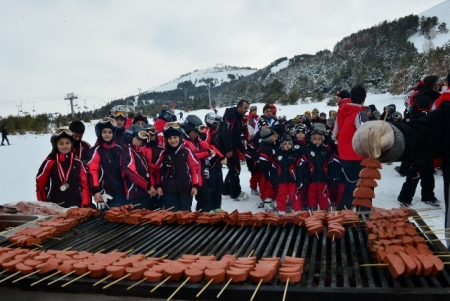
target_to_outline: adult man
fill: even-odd
[[[435,206],[439,205],[434,193],[435,182],[434,179],[434,167],[432,157],[427,158],[422,158],[411,163],[406,175],[406,179],[398,197],[398,201],[405,206],[410,206],[418,184],[419,178],[421,181],[421,190],[422,202]],[[431,112],[431,110],[435,100],[440,97],[438,82],[439,84],[439,77],[432,75],[424,78],[423,83],[423,88],[421,88],[414,98],[413,104],[410,109],[410,121],[419,119]]]
[[[337,115],[337,134],[336,138],[337,142],[340,161],[346,178],[344,191],[342,199],[337,209],[341,210],[345,208],[352,208],[353,192],[356,186],[356,182],[359,178],[359,173],[362,168],[360,164],[363,158],[354,151],[352,147],[352,139],[355,132],[364,122],[368,121],[367,115],[363,106],[366,98],[366,91],[364,87],[360,85],[357,85],[351,89],[350,98],[352,101],[341,106]]]
[[[247,137],[246,132],[246,127],[243,121],[243,116],[248,112],[249,102],[246,100],[240,100],[236,107],[229,108],[225,109],[224,120],[227,126],[224,127],[224,135],[230,137],[229,143],[224,144],[225,152],[227,159],[228,172],[224,182],[224,188],[223,195],[229,195],[234,200],[238,201],[246,199],[249,197],[246,193],[241,190],[239,175],[241,169],[239,155],[244,153],[245,149],[244,139]]]
[[[450,186],[450,93],[444,92],[435,102],[436,111],[434,110],[422,118],[405,123],[383,123],[383,121],[375,121],[369,122],[360,127],[356,132],[353,139],[353,146],[356,152],[361,156],[369,158],[377,158],[382,162],[405,161],[410,161],[410,162],[424,158],[442,158],[444,176],[445,222],[444,228],[450,227],[450,212],[449,208]],[[450,238],[450,233],[446,233],[446,239]]]

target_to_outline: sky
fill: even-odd
[[[75,93],[79,105],[94,109],[113,99],[122,98],[155,88],[186,73],[220,64],[244,67],[262,68],[280,57],[290,57],[307,53],[312,54],[324,49],[331,50],[339,40],[359,30],[371,27],[385,20],[390,21],[411,14],[418,14],[443,1],[439,0],[380,0],[376,1],[358,0],[278,0],[241,0],[219,1],[195,0],[191,1],[171,0],[89,1],[3,0],[0,5],[0,116],[17,115],[19,111],[33,113],[53,112],[68,113],[68,100],[63,100],[68,93]]]

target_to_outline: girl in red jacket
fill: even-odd
[[[183,143],[183,138],[184,133],[181,129],[179,123],[166,123],[164,126],[165,149],[161,152],[159,159],[156,163],[157,177],[156,176],[158,194],[163,197],[164,208],[174,211],[191,211],[193,196],[197,195],[199,184],[201,183],[199,171],[198,160],[190,150]]]
[[[88,207],[90,203],[90,197],[87,176],[83,164],[80,160],[76,159],[72,151],[74,142],[73,133],[68,129],[57,129],[51,138],[52,150],[39,169],[36,179],[36,186],[37,200],[56,203],[66,208],[74,206],[81,207]]]

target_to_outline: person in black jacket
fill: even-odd
[[[9,145],[10,145],[9,141],[7,137],[8,133],[5,127],[6,126],[2,126],[1,132],[2,134],[2,140],[1,145],[4,145],[4,141],[6,140],[8,144]]]
[[[69,128],[73,133],[74,142],[74,146],[73,150],[76,158],[80,160],[86,165],[88,159],[90,154],[91,146],[88,142],[82,140],[85,130],[85,126],[83,122],[76,120],[77,121],[72,121],[69,126]]]
[[[422,159],[412,162],[406,175],[406,179],[398,197],[398,201],[405,206],[411,206],[412,200],[416,190],[419,180],[421,181],[421,188],[422,202],[435,206],[438,206],[438,201],[435,196],[434,191],[435,184],[434,175],[434,167],[432,157]],[[438,88],[439,77],[432,75],[424,78],[424,86],[414,98],[414,102],[410,112],[410,120],[416,120],[421,118],[431,112],[431,109],[435,101],[440,95]]]
[[[436,109],[431,112],[421,119],[415,120],[405,123],[384,123],[381,121],[375,121],[366,123],[357,130],[353,138],[353,147],[359,155],[368,158],[377,158],[381,162],[406,161],[412,161],[419,160],[423,158],[442,158],[443,168],[444,189],[445,207],[445,225],[439,226],[445,228],[450,227],[450,212],[449,208],[450,186],[450,93],[444,92],[435,102]],[[450,236],[447,232],[446,236],[448,245]]]
[[[243,137],[246,137],[246,126],[243,120],[243,116],[248,112],[249,103],[247,100],[240,100],[236,107],[227,108],[224,115],[224,121],[227,126],[223,128],[224,132],[223,135],[232,138],[224,144],[225,152],[220,149],[219,150],[226,155],[227,159],[228,172],[224,181],[224,188],[223,195],[229,195],[234,200],[238,201],[250,198],[248,194],[242,191],[241,188],[239,175],[241,170],[240,157],[245,151],[245,146]]]

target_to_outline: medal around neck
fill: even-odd
[[[68,183],[64,183],[60,188],[61,191],[65,191],[69,188],[69,184]]]

